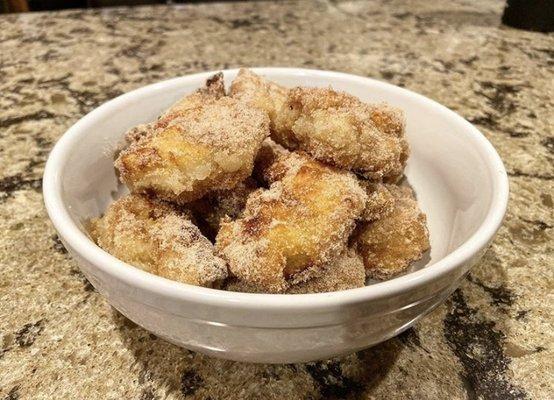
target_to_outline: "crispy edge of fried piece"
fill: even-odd
[[[374,279],[383,280],[393,277],[405,271],[413,261],[419,260],[430,247],[429,234],[426,222],[426,216],[419,208],[413,192],[410,188],[393,185],[386,185],[387,189],[394,198],[394,206],[391,212],[376,221],[359,223],[353,241],[365,264],[367,276]]]
[[[294,137],[295,148],[305,151],[317,159],[357,173],[372,180],[394,179],[402,175],[409,153],[409,146],[404,137],[405,121],[402,111],[387,104],[366,104],[350,94],[335,91],[329,88],[313,88],[297,87],[289,90],[287,98],[276,115],[272,137],[276,141],[288,148],[288,143],[280,138]]]
[[[142,138],[150,133],[155,127],[155,123],[147,123],[143,124],[140,124],[128,130],[125,134],[125,139],[128,144],[133,143],[138,141]]]
[[[103,217],[90,220],[90,234],[94,241],[102,248],[117,258],[148,272],[173,280],[185,283],[209,287],[217,287],[227,276],[227,267],[225,261],[218,257],[212,244],[204,237],[193,223],[189,214],[168,204],[142,195],[131,194],[121,198],[110,205]]]
[[[114,164],[119,172],[121,180],[134,192],[151,193],[163,199],[183,204],[200,198],[210,191],[231,189],[251,174],[255,156],[262,142],[269,134],[269,119],[264,113],[237,100],[227,97],[222,97],[218,99],[209,98],[192,113],[187,112],[172,120],[166,126],[157,128],[144,135],[120,153]]]
[[[372,182],[364,180],[360,180],[360,184],[365,190],[368,196],[368,200],[363,213],[361,219],[369,222],[378,220],[388,215],[393,211],[395,203],[395,198],[385,184]]]
[[[321,274],[324,267],[335,260],[345,248],[349,236],[367,201],[367,196],[353,175],[344,171],[339,171],[311,159],[304,154],[290,153],[288,157],[278,161],[286,171],[282,179],[273,183],[268,190],[260,189],[250,194],[242,217],[235,221],[224,221],[216,239],[216,247],[223,258],[228,262],[231,273],[261,291],[282,293],[291,285]]]
[[[214,240],[219,230],[221,222],[226,219],[234,220],[241,216],[247,201],[249,195],[258,188],[254,179],[250,177],[232,189],[212,192],[200,199],[186,205],[193,213],[201,230],[210,240]]]
[[[289,287],[283,294],[303,294],[333,292],[356,288],[364,286],[366,278],[364,264],[360,256],[352,249],[348,249],[339,256],[336,261],[327,266],[322,272],[320,276],[313,277],[303,282],[298,283]],[[232,276],[223,284],[223,289],[234,292],[255,293],[261,293],[260,288],[249,284]]]
[[[272,134],[276,134],[274,122],[288,94],[288,88],[284,87],[266,79],[250,70],[242,68],[232,82],[229,93],[232,97],[236,98],[262,110],[267,113],[270,119],[270,127]],[[288,147],[293,148],[295,147],[294,137],[290,136],[284,136],[279,138],[281,142],[286,143]]]
[[[204,87],[198,89],[194,92],[184,96],[163,113],[155,123],[155,128],[162,128],[167,126],[172,121],[177,118],[182,117],[200,108],[208,101],[214,101],[226,96],[224,82],[224,77],[222,72],[220,72],[207,79]]]
[[[176,102],[159,117],[157,121],[137,125],[128,130],[125,135],[126,142],[130,144],[139,140],[150,133],[157,128],[166,126],[173,119],[178,117],[183,113],[194,109],[200,106],[205,102],[207,98],[212,99],[218,99],[226,95],[225,90],[223,73],[220,72],[207,79],[204,87],[198,89],[194,92],[186,95]]]
[[[208,101],[212,101],[221,97],[225,96],[224,79],[222,72],[220,72],[207,79],[204,87],[197,89],[195,92],[187,94],[172,105],[169,109],[162,113],[156,121],[140,124],[131,128],[125,133],[124,137],[127,144],[119,147],[116,152],[114,159],[114,165],[121,180],[125,179],[125,166],[120,157],[132,146],[147,137],[152,137],[157,129],[164,128],[174,119],[178,117],[182,114],[198,108]],[[151,159],[154,155],[152,152],[148,152]]]

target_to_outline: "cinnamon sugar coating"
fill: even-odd
[[[223,222],[216,240],[216,246],[222,256],[229,264],[230,272],[241,280],[264,291],[276,293],[283,292],[291,285],[320,274],[324,267],[335,261],[339,254],[345,250],[348,238],[367,201],[367,196],[352,174],[334,169],[311,159],[306,154],[290,153],[269,167],[285,171],[281,180],[273,182],[269,189],[260,189],[250,195],[241,219]]]
[[[426,224],[426,216],[419,208],[414,196],[413,192],[410,188],[393,185],[385,185],[394,200],[393,208],[376,221],[360,223],[356,231],[353,241],[364,261],[367,275],[372,278],[381,280],[388,279],[405,271],[413,261],[420,259],[425,251],[430,247],[429,234]]]
[[[129,146],[120,152],[114,165],[132,193],[111,205],[105,216],[92,221],[92,234],[99,245],[117,257],[147,271],[179,281],[216,288],[226,278],[226,289],[262,293],[310,293],[343,290],[364,285],[366,276],[385,280],[404,271],[430,247],[425,215],[418,209],[412,190],[395,185],[402,179],[409,152],[402,112],[386,104],[366,104],[353,96],[326,88],[285,88],[243,68],[235,78],[227,97],[222,73],[216,74],[206,82],[206,86],[180,99],[155,121],[134,127],[125,134]]]
[[[255,156],[262,142],[269,134],[269,119],[264,113],[237,100],[222,96],[221,89],[214,82],[208,87],[183,98],[162,115],[155,123],[141,126],[127,135],[132,141],[128,148],[121,152],[115,163],[123,182],[127,184],[132,192],[152,194],[161,199],[182,204],[198,199],[210,191],[231,189],[251,175]]]
[[[298,149],[306,152],[316,159],[357,173],[368,179],[379,181],[396,182],[402,175],[409,153],[409,147],[405,137],[405,119],[402,111],[384,103],[366,104],[354,96],[327,88],[316,88],[298,87],[287,89],[256,74],[251,71],[242,69],[231,86],[230,95],[267,113],[271,122],[271,138],[290,150]]]
[[[366,277],[363,261],[359,255],[352,249],[348,249],[322,271],[321,275],[314,277],[290,286],[285,292],[287,294],[301,294],[331,292],[350,289],[364,286]],[[252,293],[262,293],[261,288],[254,285],[249,285],[244,281],[234,278],[230,278],[225,285],[225,289],[230,291]]]
[[[98,245],[115,257],[148,272],[173,280],[190,284],[209,287],[217,287],[227,276],[226,262],[216,255],[213,246],[200,232],[190,219],[190,215],[166,203],[136,194],[130,194],[112,203],[104,215],[91,221],[91,235]]]
[[[290,287],[286,293],[293,294],[318,293],[345,290],[364,286],[366,277],[364,265],[360,256],[353,249],[347,249],[335,262],[328,266],[322,275],[297,284]]]
[[[392,212],[395,204],[395,198],[389,189],[389,185],[360,180],[360,184],[366,191],[368,198],[364,211],[362,215],[362,219],[369,222],[379,220]]]
[[[286,99],[288,93],[288,89],[273,82],[269,81],[249,70],[242,68],[239,72],[236,78],[234,79],[230,88],[230,96],[239,100],[251,106],[259,109],[266,113],[270,119],[270,126],[274,135],[275,133],[274,123],[278,113]],[[280,141],[285,143],[288,139],[284,137]]]
[[[307,152],[314,158],[357,173],[371,180],[393,179],[402,174],[410,151],[404,136],[405,125],[403,112],[386,104],[365,104],[352,95],[326,88],[308,88],[298,87],[290,90],[286,100],[278,113],[274,123],[277,134],[271,136],[278,142],[281,137],[294,137],[296,147]]]

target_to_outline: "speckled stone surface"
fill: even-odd
[[[97,398],[166,399],[282,399],[355,398],[374,399],[551,399],[554,382],[553,328],[554,124],[554,36],[500,28],[501,0],[437,2],[403,0],[376,2],[269,2],[155,7],[0,16],[0,399]],[[302,365],[251,365],[213,359],[166,344],[121,316],[88,284],[62,246],[45,214],[40,188],[44,162],[51,147],[69,126],[100,103],[138,86],[193,72],[231,67],[268,65],[309,67],[345,71],[381,79],[415,90],[452,108],[479,127],[499,151],[510,174],[511,198],[505,222],[486,257],[447,301],[413,329],[381,345],[344,358]]]

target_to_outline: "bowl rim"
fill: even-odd
[[[322,76],[333,79],[370,82],[372,85],[402,93],[446,115],[459,125],[472,141],[486,166],[493,185],[493,195],[486,215],[478,229],[460,246],[433,264],[416,271],[385,281],[359,288],[335,292],[308,294],[261,294],[234,292],[202,287],[174,281],[143,271],[114,257],[99,247],[74,223],[62,198],[61,173],[73,147],[79,139],[101,114],[122,106],[137,96],[189,81],[203,80],[217,72],[223,71],[225,75],[237,73],[239,69],[228,69],[191,74],[147,85],[121,95],[104,103],[87,114],[79,120],[64,133],[55,145],[48,158],[43,175],[43,195],[47,212],[62,240],[95,267],[129,285],[161,296],[208,305],[250,309],[296,310],[342,306],[389,297],[425,285],[447,274],[466,262],[487,246],[501,225],[507,208],[509,189],[507,173],[500,157],[492,145],[478,129],[458,114],[437,102],[415,92],[371,78],[340,72],[298,68],[268,67],[254,67],[250,69],[260,74],[283,74],[313,76]]]

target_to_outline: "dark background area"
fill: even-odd
[[[195,3],[210,2],[210,0],[0,0],[1,7],[0,12],[8,13],[19,12],[56,10],[78,8],[94,8],[105,7],[128,6],[136,6],[150,4],[167,4],[190,3]],[[217,0],[220,2],[230,0]]]
[[[123,6],[133,6],[149,4],[199,3],[200,2],[210,2],[210,0],[0,0],[1,7],[0,12],[4,13],[38,11],[55,10],[73,8],[90,8]],[[554,0],[507,0],[505,9],[502,18],[502,24],[519,29],[544,32],[550,32],[554,31]]]
[[[69,8],[91,8],[117,6],[131,6],[147,4],[162,4],[167,3],[167,1],[159,0],[27,0],[30,10],[34,11],[62,9]]]

